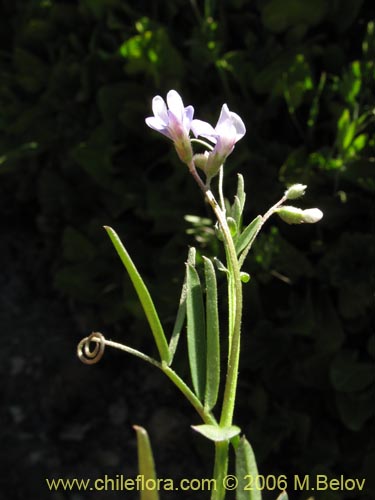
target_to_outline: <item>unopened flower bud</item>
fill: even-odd
[[[323,213],[317,208],[303,210],[299,208],[291,206],[282,206],[275,211],[280,217],[283,221],[289,224],[314,223],[319,221],[323,217]]]
[[[299,208],[291,206],[282,206],[276,210],[276,212],[283,221],[289,224],[299,224],[304,222],[303,217],[303,210]]]
[[[292,199],[296,199],[303,196],[307,187],[306,185],[300,184],[295,184],[291,186],[285,191],[285,195],[286,199],[290,200]]]
[[[250,275],[248,273],[244,272],[241,271],[240,274],[241,281],[244,283],[246,283],[250,281]]]
[[[309,223],[315,223],[321,220],[323,216],[323,212],[319,209],[317,208],[313,208],[311,209],[307,209],[303,211],[304,213],[304,222]]]
[[[234,218],[231,217],[227,217],[227,222],[230,232],[233,238],[237,233],[237,224]]]
[[[200,168],[201,170],[205,171],[209,154],[207,150],[205,153],[201,154],[196,154],[193,156],[193,160],[196,167]]]

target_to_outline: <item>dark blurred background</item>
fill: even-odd
[[[153,444],[158,474],[162,478],[210,477],[213,453],[211,445],[191,431],[190,425],[200,421],[175,388],[151,366],[109,348],[101,362],[91,367],[81,364],[75,354],[77,342],[93,330],[153,355],[153,340],[130,283],[102,227],[109,224],[119,232],[151,290],[166,330],[172,331],[188,245],[195,245],[202,254],[213,255],[217,247],[204,219],[211,216],[196,185],[177,158],[171,144],[146,127],[143,119],[151,114],[151,97],[176,88],[200,118],[216,123],[223,102],[242,116],[248,131],[226,164],[227,197],[233,199],[237,172],[244,174],[247,193],[246,221],[267,210],[292,182],[308,184],[308,192],[298,206],[320,208],[326,213],[321,223],[307,227],[288,226],[275,218],[268,223],[245,266],[253,278],[245,288],[245,312],[237,421],[254,447],[262,474],[310,475],[323,474],[367,479],[363,492],[315,491],[316,500],[369,500],[375,496],[374,405],[373,263],[374,259],[374,94],[375,20],[373,2],[358,0],[299,0],[163,1],[89,0],[69,1],[37,0],[2,0],[0,20],[0,199],[1,221],[0,326],[1,330],[0,499],[17,500],[139,498],[134,492],[49,492],[44,480],[49,477],[79,478],[137,474],[137,457],[133,423],[147,427]],[[166,492],[161,498],[209,498],[201,492],[176,495]],[[310,493],[289,490],[290,500],[306,500]],[[178,356],[178,370],[187,377],[186,363]],[[276,490],[264,498],[276,499]]]

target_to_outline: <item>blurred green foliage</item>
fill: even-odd
[[[2,196],[24,207],[26,220],[32,221],[43,236],[45,260],[56,289],[73,303],[81,321],[90,326],[105,325],[121,335],[125,325],[135,344],[144,342],[145,324],[140,307],[101,226],[112,225],[123,238],[152,291],[166,326],[171,328],[184,269],[181,259],[193,237],[207,254],[214,250],[213,232],[207,224],[208,213],[196,187],[174,155],[173,147],[144,126],[153,96],[174,88],[197,109],[201,118],[215,121],[223,101],[242,116],[248,131],[227,164],[227,175],[234,192],[236,169],[244,175],[248,196],[248,221],[279,199],[286,185],[298,181],[310,187],[302,205],[319,207],[326,213],[323,221],[313,227],[291,228],[274,219],[261,236],[247,266],[252,278],[246,289],[240,407],[236,418],[254,445],[262,469],[294,474],[319,472],[364,477],[375,467],[375,453],[369,433],[373,409],[375,344],[370,317],[374,254],[374,99],[375,19],[372,2],[356,0],[297,0],[165,1],[82,0],[76,1],[24,0],[4,3],[0,24],[1,55],[0,106],[0,167]],[[342,499],[345,493],[331,493],[318,498]],[[375,489],[368,478],[367,489],[363,499]]]

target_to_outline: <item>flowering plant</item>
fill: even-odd
[[[223,165],[237,143],[245,134],[246,130],[242,119],[224,104],[215,127],[199,119],[193,119],[195,109],[191,106],[184,107],[182,99],[174,89],[167,93],[166,103],[161,96],[154,97],[152,104],[154,116],[146,118],[147,125],[172,140],[181,161],[185,163],[216,216],[218,237],[223,243],[226,259],[225,263],[203,257],[203,283],[197,268],[195,248],[190,248],[186,264],[185,277],[175,323],[168,340],[149,292],[127,251],[115,231],[109,227],[105,228],[128,273],[140,300],[152,332],[160,359],[155,359],[144,353],[125,345],[108,340],[100,333],[95,332],[81,341],[78,346],[78,355],[83,362],[90,364],[97,362],[103,355],[105,346],[115,347],[140,358],[158,368],[174,383],[196,410],[203,423],[193,426],[194,430],[213,442],[215,449],[213,473],[214,486],[211,496],[211,500],[223,500],[229,487],[228,477],[235,478],[236,500],[252,499],[257,500],[261,498],[260,491],[254,491],[251,497],[246,489],[248,475],[257,476],[257,466],[251,445],[233,420],[236,399],[241,340],[241,325],[243,308],[242,287],[251,278],[242,269],[249,251],[265,222],[275,213],[288,224],[313,223],[319,221],[323,214],[319,209],[300,209],[283,203],[303,196],[306,186],[297,183],[287,189],[281,199],[263,215],[259,215],[247,225],[243,226],[243,214],[246,198],[243,177],[239,175],[236,195],[232,204],[225,201],[223,189]],[[156,478],[150,443],[146,431],[136,425],[140,473],[150,479]],[[186,324],[187,354],[190,368],[191,384],[182,379],[172,367],[175,353]],[[218,293],[216,271],[224,272],[227,283],[228,326],[224,328],[220,319],[218,303],[221,298]],[[223,396],[220,402],[222,334],[223,329],[227,332],[227,347]],[[236,476],[227,476],[230,445],[235,450]],[[155,500],[159,498],[157,490],[141,492],[141,499]],[[211,188],[211,181],[218,176],[218,202]],[[196,144],[204,147],[204,152],[195,153],[192,147]],[[285,490],[286,482],[278,484],[279,490]],[[198,174],[197,167],[203,171],[205,180]],[[282,491],[281,496],[286,499],[286,493]]]

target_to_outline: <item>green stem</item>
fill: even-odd
[[[248,246],[245,248],[241,255],[239,259],[239,268],[241,269],[243,264],[254,241],[261,230],[266,221],[270,218],[280,205],[282,205],[287,199],[285,195],[274,205],[262,216],[262,219],[261,223],[252,239]]]
[[[229,273],[227,277],[228,291],[228,326],[229,330],[228,339],[228,358],[227,362],[229,366],[230,355],[232,342],[232,338],[234,330],[235,318],[236,291],[234,286],[233,273],[231,262],[227,251],[226,253],[226,258],[227,266]]]
[[[228,342],[229,349],[227,370],[222,409],[220,420],[220,426],[224,427],[232,425],[236,395],[240,350],[240,341],[242,310],[242,285],[240,275],[240,270],[234,243],[227,223],[225,215],[217,204],[211,192],[207,191],[206,196],[210,203],[220,224],[224,237],[224,242],[226,251],[228,268],[230,273],[228,284],[229,301],[228,302],[229,310],[230,326],[233,326],[233,330],[229,331]],[[211,500],[224,500],[226,492],[223,486],[223,478],[227,474],[228,464],[228,455],[229,441],[221,442],[215,445],[215,458],[214,477],[216,481],[217,489],[213,495]]]
[[[259,232],[263,225],[273,214],[278,207],[284,203],[287,199],[285,195],[275,204],[263,215],[263,219],[262,224],[259,229],[258,232]]]
[[[215,442],[215,453],[214,476],[216,484],[216,488],[212,490],[211,500],[221,500],[225,498],[226,492],[224,485],[224,479],[227,474],[228,464],[228,455],[229,441],[224,441],[220,442]]]
[[[225,207],[225,202],[223,192],[223,185],[224,175],[224,171],[223,164],[220,168],[219,173],[218,189],[219,193],[219,199],[222,211],[223,211],[224,215],[226,210]]]
[[[229,267],[232,277],[234,296],[234,321],[233,332],[230,332],[231,344],[225,388],[224,393],[223,404],[220,421],[220,426],[229,426],[232,424],[234,409],[237,384],[240,347],[241,319],[242,319],[242,284],[240,274],[240,270],[234,243],[224,214],[217,203],[211,191],[207,190],[205,194],[218,220],[223,232],[224,242],[226,248]]]
[[[227,258],[227,263],[230,274],[229,283],[230,281],[229,290],[231,300],[229,300],[229,317],[234,318],[233,325],[233,331],[229,333],[229,351],[228,362],[222,409],[220,420],[220,426],[223,427],[232,425],[237,386],[240,349],[240,342],[242,311],[242,284],[240,274],[240,269],[234,243],[227,222],[225,214],[220,207],[211,191],[205,185],[196,170],[194,162],[190,162],[189,169],[194,178],[205,195],[215,214],[223,232],[224,242]],[[218,489],[212,498],[215,500],[223,500],[225,497],[225,491],[222,487],[222,478],[227,474],[228,460],[228,455],[229,441],[217,443],[215,447],[215,458],[214,477],[216,481]]]

